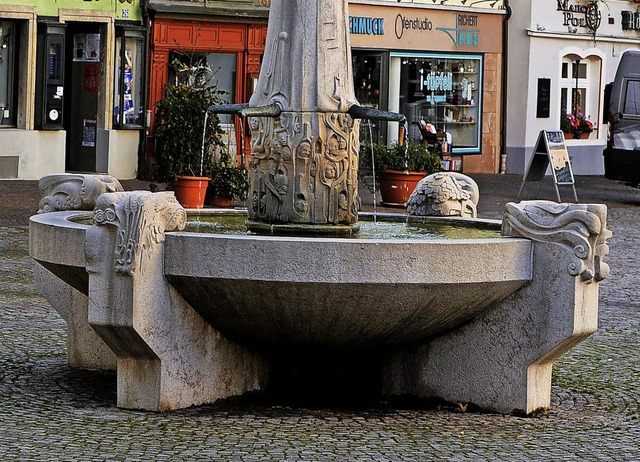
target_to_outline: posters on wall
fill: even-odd
[[[87,147],[95,147],[96,139],[96,134],[97,120],[93,119],[83,119],[82,140],[82,146]]]
[[[74,47],[73,60],[77,62],[100,62],[100,34],[83,34],[74,34]]]

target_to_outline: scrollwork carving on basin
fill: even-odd
[[[502,235],[524,237],[541,242],[554,243],[567,249],[571,255],[571,260],[567,268],[570,275],[579,276],[584,282],[600,281],[605,279],[609,273],[609,266],[603,261],[609,250],[607,240],[613,234],[606,227],[607,206],[600,204],[566,204],[547,201],[524,201],[520,203],[507,203],[502,226]]]
[[[173,192],[152,193],[147,191],[137,191],[135,192],[107,193],[100,196],[96,202],[96,207],[94,211],[94,224],[99,225],[108,225],[117,227],[118,231],[115,253],[115,266],[117,273],[131,275],[137,270],[144,272],[143,264],[145,256],[149,256],[154,252],[157,245],[165,240],[165,231],[183,230],[186,225],[186,212],[175,198]]]
[[[39,203],[38,213],[72,210],[92,210],[97,199],[101,194],[122,191],[123,188],[117,179],[108,175],[70,174],[47,175],[39,180],[39,187],[43,192],[44,196]]]

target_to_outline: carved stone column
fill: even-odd
[[[310,224],[316,227],[344,225],[347,232],[357,221],[358,204],[357,189],[357,174],[359,143],[359,122],[345,113],[357,102],[354,93],[347,16],[347,0],[274,0],[271,5],[265,54],[256,90],[249,103],[250,109],[276,104],[282,111],[278,118],[255,117],[250,118],[252,141],[251,181],[249,211],[250,227],[260,227],[259,223],[286,224],[298,229]]]

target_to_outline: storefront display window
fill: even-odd
[[[119,128],[142,128],[144,111],[143,102],[143,87],[142,83],[143,71],[143,45],[144,35],[139,31],[123,30],[116,40],[116,55],[114,103],[114,125]]]
[[[482,55],[426,54],[392,54],[392,60],[399,60],[400,76],[399,80],[400,110],[407,118],[409,135],[413,140],[440,144],[443,152],[451,152],[457,154],[478,154],[481,150],[483,59]],[[435,137],[432,131],[432,126],[436,130]]]
[[[17,68],[15,60],[16,52],[16,23],[4,20],[0,22],[0,127],[5,126],[15,126],[16,106],[16,91],[15,87],[17,80],[16,78]]]

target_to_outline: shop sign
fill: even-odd
[[[582,27],[588,27],[586,14],[588,9],[588,5],[581,5],[570,3],[569,0],[557,0],[557,11],[562,11],[564,19],[563,22],[563,26]]]
[[[636,12],[628,11],[622,11],[622,30],[631,30],[640,31],[640,14]]]
[[[397,14],[395,22],[395,33],[397,38],[400,39],[403,37],[405,30],[416,31],[431,31],[433,28],[433,23],[427,18],[407,18],[401,14]]]
[[[433,9],[404,8],[363,4],[350,2],[349,7],[350,14],[349,25],[352,46],[356,48],[396,49],[424,51],[422,50],[457,51],[461,50],[497,53],[502,52],[502,29],[503,15],[487,14],[472,11],[468,8],[463,11],[454,11],[442,9]],[[474,2],[467,1],[467,5]]]
[[[351,34],[378,35],[384,35],[384,18],[361,17],[349,16],[349,28]]]
[[[465,46],[478,47],[479,43],[479,36],[480,30],[475,28],[478,27],[478,15],[453,13],[456,19],[454,28],[437,27],[437,30],[446,33],[451,39],[456,47]]]
[[[444,92],[451,92],[453,89],[453,81],[451,72],[444,72],[438,73],[432,72],[427,75],[423,82],[423,90],[431,94],[426,97],[428,103],[432,103],[444,102],[446,99]],[[438,95],[435,95],[436,92],[442,93]]]

